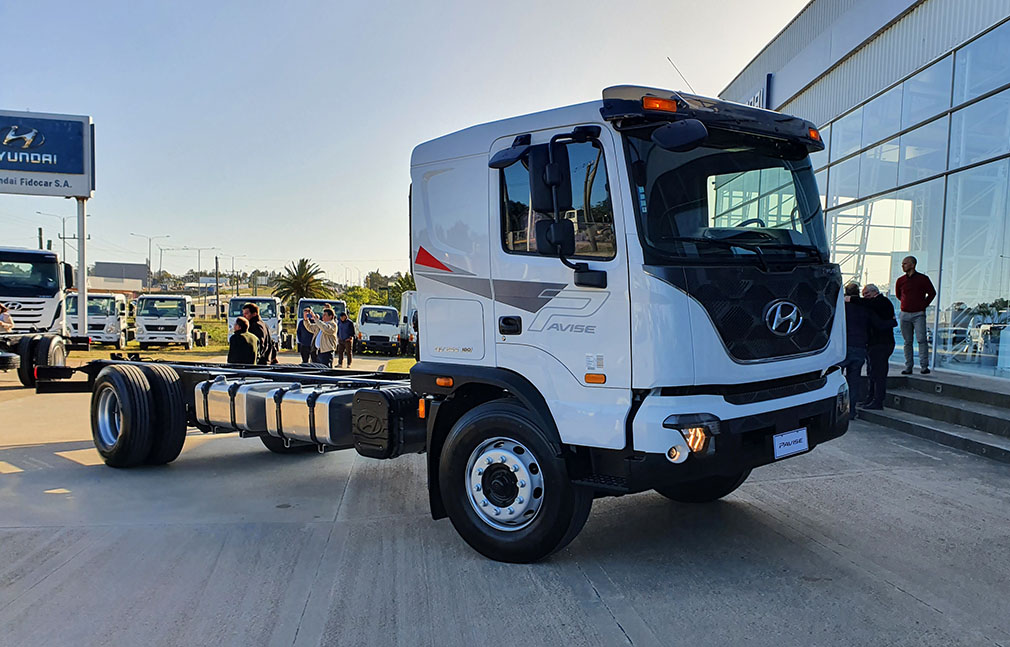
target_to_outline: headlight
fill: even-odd
[[[836,411],[839,418],[847,418],[850,413],[850,405],[849,390],[847,382],[843,381],[838,390],[836,398]]]
[[[368,341],[369,337],[367,334],[360,334],[359,337],[362,341]]]
[[[177,332],[180,333],[185,333],[186,331],[187,326],[185,323],[181,324],[177,327]]]
[[[144,325],[138,324],[137,325],[137,333],[146,333],[146,329]]]
[[[108,334],[112,334],[115,332],[115,328],[113,324],[109,323],[105,328],[105,332]]]

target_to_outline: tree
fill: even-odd
[[[273,293],[284,302],[292,305],[302,298],[333,298],[333,292],[329,288],[326,281],[322,278],[323,270],[316,264],[308,259],[302,258],[284,268],[284,273],[276,276],[272,281]]]
[[[338,299],[342,300],[346,303],[348,315],[351,319],[355,319],[360,306],[365,305],[379,305],[383,304],[382,297],[375,291],[365,287],[353,286],[338,295]]]
[[[403,292],[417,289],[412,274],[408,272],[409,273],[397,275],[393,284],[389,288],[391,304],[399,309],[401,296]]]

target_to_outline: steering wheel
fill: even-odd
[[[745,227],[751,224],[757,224],[761,228],[766,228],[766,223],[762,219],[758,218],[751,218],[736,224],[736,227]]]

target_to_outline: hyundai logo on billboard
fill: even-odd
[[[85,174],[84,149],[84,124],[80,121],[22,118],[13,119],[0,117],[0,170],[74,174]]]

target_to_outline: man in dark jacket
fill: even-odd
[[[895,348],[893,329],[897,326],[894,307],[890,300],[881,294],[876,285],[868,284],[863,289],[862,303],[867,307],[871,314],[868,342],[868,356],[867,371],[869,386],[863,409],[882,409],[886,391],[886,384],[890,358]]]
[[[299,320],[296,332],[297,347],[302,359],[302,363],[315,363],[317,359],[316,349],[314,345],[314,333],[307,328],[303,319]],[[306,308],[302,315],[309,313],[310,309]]]
[[[244,317],[236,317],[232,335],[229,342],[229,351],[227,359],[227,363],[232,364],[247,364],[252,365],[256,363],[258,352],[258,341],[255,336],[250,333],[248,320]]]
[[[256,364],[263,365],[269,364],[273,356],[273,341],[270,335],[269,330],[260,317],[259,312],[259,307],[254,303],[249,302],[243,305],[243,316],[247,319],[249,326],[249,331],[257,340],[259,345]]]
[[[862,401],[862,388],[861,371],[867,357],[870,323],[870,311],[860,301],[858,283],[851,282],[845,286],[845,316],[847,335],[846,358],[840,365],[848,383],[850,402],[854,404]],[[856,406],[850,406],[850,419],[854,419],[856,415]]]
[[[349,319],[346,312],[341,312],[339,318],[336,334],[337,340],[337,347],[338,367],[342,367],[344,354],[347,358],[347,365],[349,369],[352,361],[352,352],[354,333],[355,335],[354,324]]]

